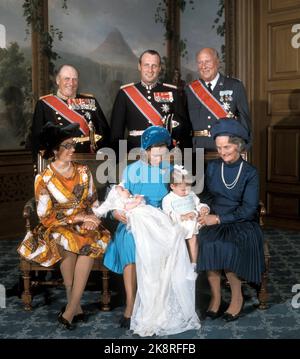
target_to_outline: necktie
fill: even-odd
[[[212,87],[211,89],[212,84],[209,82],[207,85],[208,90],[211,94],[212,92]]]

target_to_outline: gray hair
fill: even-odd
[[[229,136],[229,138],[228,142],[232,144],[234,144],[238,146],[238,152],[240,153],[244,151],[245,151],[246,146],[245,142],[242,138],[235,136]]]
[[[60,73],[64,67],[68,67],[72,68],[76,71],[78,78],[79,76],[79,71],[74,65],[68,64],[61,64],[63,65],[59,66],[55,73],[55,74],[57,78],[60,74]]]

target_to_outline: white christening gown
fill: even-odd
[[[149,205],[143,204],[127,212],[128,227],[132,232],[136,247],[137,293],[131,320],[130,329],[140,336],[148,336],[157,335],[162,336],[180,333],[189,330],[200,328],[200,322],[195,310],[195,281],[187,279],[192,269],[185,239],[187,233],[185,229],[172,222],[168,215],[161,210]],[[100,208],[102,206],[106,209],[114,207],[112,197],[116,195],[112,193],[107,197],[108,201],[100,206],[98,212],[94,211],[96,215],[105,212]],[[119,198],[117,207],[120,208]]]

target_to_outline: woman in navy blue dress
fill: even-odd
[[[212,133],[220,158],[209,162],[205,173],[205,200],[210,206],[212,214],[200,217],[199,221],[203,226],[199,233],[200,250],[197,267],[198,271],[207,271],[212,297],[206,315],[214,319],[221,315],[220,307],[221,303],[221,271],[225,271],[231,290],[231,301],[222,318],[226,321],[232,321],[238,319],[243,307],[244,301],[241,288],[241,279],[255,283],[260,283],[262,274],[264,270],[263,235],[258,222],[259,190],[259,176],[255,167],[243,160],[240,155],[249,139],[247,130],[235,119],[221,119],[212,127]]]

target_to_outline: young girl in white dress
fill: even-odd
[[[99,217],[105,216],[108,211],[117,209],[125,212],[128,220],[127,226],[133,235],[136,248],[137,294],[131,319],[130,329],[141,336],[164,335],[174,334],[193,329],[200,329],[200,323],[195,310],[195,281],[190,279],[193,269],[190,262],[185,240],[187,233],[186,229],[172,222],[168,215],[158,208],[146,204],[141,195],[132,196],[128,190],[119,185],[112,188],[103,204],[92,211]]]
[[[171,191],[163,199],[162,204],[162,208],[165,213],[168,214],[172,221],[177,224],[186,229],[187,233],[186,237],[191,262],[194,270],[192,278],[196,279],[197,273],[195,272],[198,254],[198,246],[197,235],[201,226],[198,221],[198,217],[201,215],[209,214],[210,210],[209,206],[200,202],[199,197],[191,190],[192,178],[188,171],[181,166],[175,165],[172,174],[171,172],[170,185]]]

